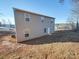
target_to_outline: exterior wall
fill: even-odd
[[[49,22],[51,22],[51,18],[38,15],[33,14],[26,12],[19,11],[15,10],[14,13],[15,18],[16,32],[17,42],[19,42],[31,39],[45,35],[49,34],[47,33],[49,32],[45,33],[44,32],[44,28],[47,28],[48,30],[49,26],[51,30],[50,31],[52,34],[54,31],[54,20],[52,24]],[[30,21],[25,21],[24,14],[25,13],[30,15]],[[24,33],[29,33],[29,37],[24,37]],[[41,17],[44,17],[44,21],[42,23]]]

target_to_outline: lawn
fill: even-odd
[[[0,59],[79,59],[79,32],[67,31],[58,31],[60,32],[56,32],[51,35],[48,35],[41,37],[31,40],[20,43],[16,43],[15,39],[10,37],[9,35],[7,36],[1,36],[0,39]]]

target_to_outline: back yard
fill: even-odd
[[[39,38],[33,39],[35,40],[31,40],[24,42],[20,43],[16,43],[14,38],[12,38],[8,35],[9,36],[1,36],[0,39],[0,59],[79,59],[79,32],[67,31],[59,31],[61,32],[56,32],[49,36],[49,35],[44,36]]]

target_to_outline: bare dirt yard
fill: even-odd
[[[79,59],[79,32],[67,31],[58,31],[60,32],[56,32],[51,35],[48,35],[38,38],[24,42],[20,43],[16,43],[16,40],[15,39],[10,37],[9,35],[7,36],[1,36],[0,39],[0,59]]]

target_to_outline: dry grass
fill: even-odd
[[[19,43],[15,43],[15,39],[14,39],[9,36],[5,36],[0,38],[1,42],[0,40],[0,59],[79,59],[79,42],[78,44],[79,40],[79,36],[78,38],[79,34],[79,32],[66,31],[64,32],[57,32],[53,34],[50,36],[44,36],[30,41]]]

